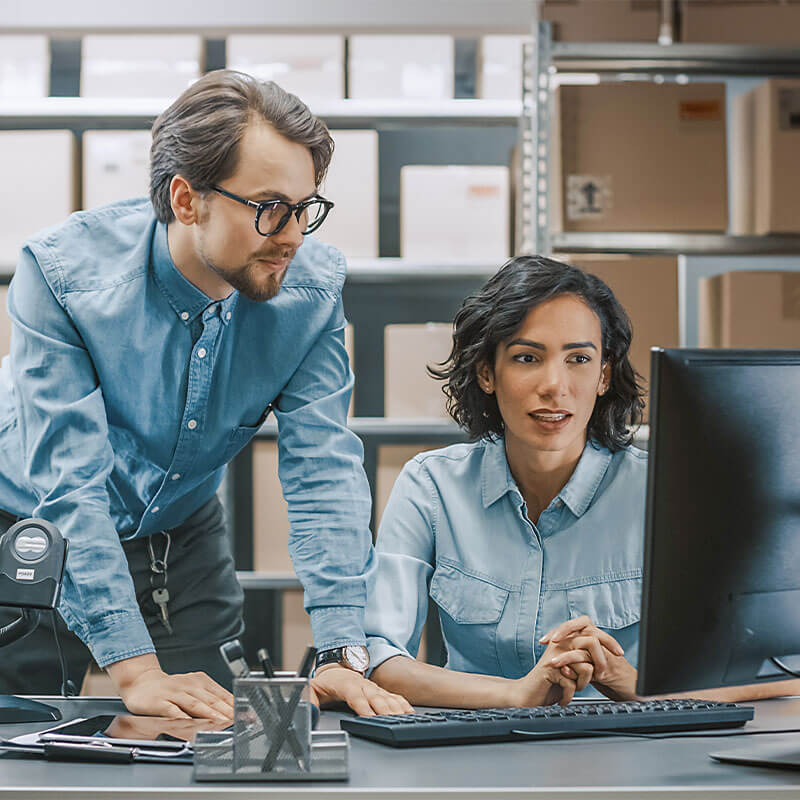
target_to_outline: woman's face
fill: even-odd
[[[608,389],[610,366],[602,363],[601,326],[598,316],[577,295],[563,294],[530,310],[515,334],[496,348],[494,366],[484,365],[478,370],[479,383],[485,392],[495,394],[504,423],[506,442],[546,451],[573,451],[579,455],[586,441],[586,429],[597,398]]]

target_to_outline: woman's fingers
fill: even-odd
[[[589,617],[584,615],[567,621],[563,623],[547,635],[547,638],[550,643],[557,643],[581,631],[585,628],[593,625],[592,621]],[[544,643],[544,636],[539,642]]]

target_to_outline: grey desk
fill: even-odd
[[[0,758],[0,799],[29,799],[47,794],[78,800],[110,800],[114,798],[226,798],[287,797],[299,800],[328,797],[343,800],[354,793],[359,800],[412,797],[417,800],[467,795],[471,798],[586,800],[636,799],[662,800],[700,796],[708,800],[722,796],[745,800],[800,798],[800,771],[774,770],[719,764],[707,758],[708,750],[744,745],[746,737],[657,740],[653,741],[619,738],[444,747],[414,750],[396,750],[358,739],[351,739],[351,782],[284,785],[193,784],[190,767],[162,765],[108,765],[60,763],[5,757]],[[748,724],[753,730],[800,727],[800,698],[758,702],[755,722]],[[123,708],[118,701],[92,699],[54,700],[67,717],[119,712]],[[323,713],[321,727],[337,728],[340,714]],[[7,737],[34,726],[0,726],[0,735]],[[793,734],[757,737],[757,741],[787,742]]]

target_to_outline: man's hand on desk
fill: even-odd
[[[319,668],[310,683],[312,701],[323,707],[338,702],[345,702],[353,711],[362,716],[413,713],[414,709],[401,695],[390,693],[351,669],[333,663]]]
[[[120,661],[110,665],[106,669],[127,709],[133,714],[180,718],[200,718],[223,721],[231,721],[233,717],[233,695],[204,673],[198,672],[185,674],[169,675],[163,672],[155,654],[145,654]]]
[[[624,650],[613,637],[597,628],[589,617],[583,616],[565,622],[541,638],[540,642],[558,646],[562,652],[550,660],[550,665],[567,675],[583,663],[591,664],[593,669],[592,685],[613,701],[636,700],[635,688],[637,671],[624,657]]]

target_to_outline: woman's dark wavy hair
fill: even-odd
[[[468,297],[455,317],[452,349],[447,360],[427,370],[433,377],[446,382],[442,388],[448,399],[447,408],[453,418],[474,439],[503,436],[504,426],[495,395],[486,395],[477,382],[478,367],[483,363],[494,364],[497,347],[516,333],[531,309],[564,293],[580,297],[599,317],[602,334],[602,361],[611,365],[609,389],[596,402],[586,430],[590,439],[613,452],[629,445],[633,441],[629,428],[641,422],[644,404],[641,377],[632,367],[628,355],[632,337],[632,326],[626,313],[608,286],[597,277],[572,266],[545,257],[524,256],[511,259],[476,293]]]

